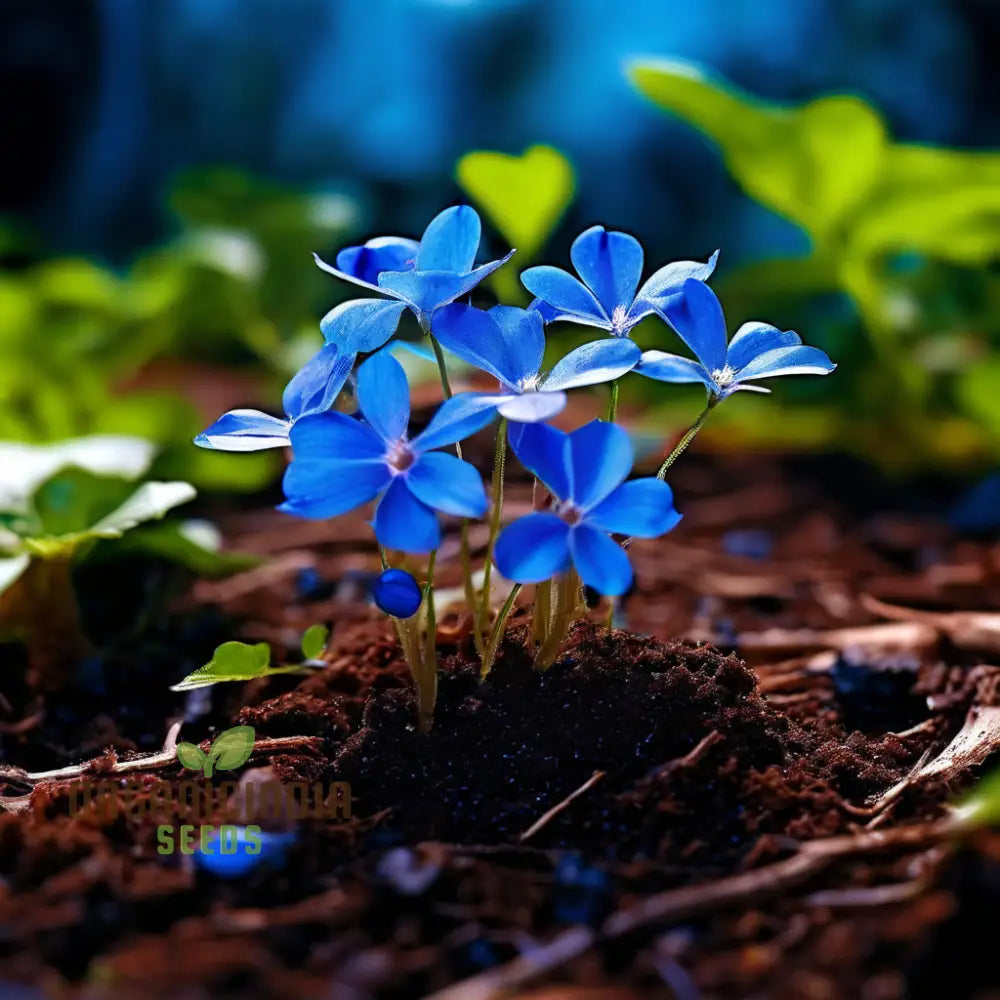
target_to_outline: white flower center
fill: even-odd
[[[386,453],[386,459],[394,474],[398,474],[404,472],[412,466],[415,460],[415,455],[408,443],[403,439],[392,444],[388,449]]]
[[[535,375],[524,378],[518,384],[519,391],[523,393],[530,392],[537,392],[540,386],[542,376],[536,373]]]
[[[723,368],[713,370],[711,374],[712,378],[720,388],[724,388],[730,385],[736,377],[736,371],[727,364]]]
[[[614,308],[611,318],[611,333],[615,336],[624,336],[628,331],[627,312],[626,306],[619,305]]]

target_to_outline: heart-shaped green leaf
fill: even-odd
[[[321,624],[315,624],[307,629],[302,637],[301,646],[304,657],[308,660],[317,659],[324,650],[329,634],[329,628]]]
[[[543,145],[534,145],[519,156],[489,151],[472,151],[459,160],[456,170],[457,181],[470,198],[486,215],[494,226],[518,252],[518,260],[521,265],[535,257],[555,228],[572,199],[574,191],[574,173],[571,164],[557,149]]]
[[[208,754],[208,763],[205,769],[205,777],[211,777],[213,768],[220,770],[232,770],[240,766],[248,760],[252,752],[255,740],[254,729],[249,726],[238,726],[222,732],[213,743]]]

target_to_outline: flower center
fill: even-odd
[[[713,370],[711,374],[713,379],[720,388],[728,387],[734,380],[737,373],[732,367],[727,364],[723,368]]]
[[[415,455],[406,441],[400,440],[391,445],[386,454],[386,459],[394,474],[402,473],[411,467],[415,460]]]
[[[566,523],[571,526],[580,523],[583,519],[583,512],[570,499],[559,504],[555,509],[555,513]]]
[[[611,333],[615,336],[625,336],[628,330],[627,315],[627,309],[624,305],[619,305],[614,308],[611,318]]]
[[[518,388],[522,393],[529,392],[534,392],[538,391],[541,380],[541,374],[536,374],[525,378],[519,381]]]

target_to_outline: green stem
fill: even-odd
[[[500,527],[502,514],[507,443],[507,420],[501,417],[497,430],[492,483],[492,510],[485,559],[482,601],[478,617],[480,629],[486,631],[489,621],[491,573],[496,541]]]
[[[436,612],[433,589],[437,550],[432,550],[428,560],[427,577],[424,588],[424,600],[426,619],[426,633],[424,641],[421,669],[422,678],[418,685],[418,703],[419,707],[418,724],[421,731],[428,731],[432,724],[437,692],[437,633]]]
[[[480,678],[484,680],[491,670],[501,641],[503,636],[507,619],[514,605],[516,598],[522,587],[522,584],[515,584],[509,593],[495,620],[483,657]]]
[[[688,446],[698,433],[717,402],[716,397],[711,397],[703,410],[696,420],[684,434],[667,457],[658,470],[657,477],[661,480],[665,479],[667,471]]]
[[[552,580],[546,580],[536,586],[535,600],[533,609],[532,636],[533,647],[538,647],[544,644],[551,627],[551,608]]]
[[[472,617],[472,633],[476,652],[481,658],[484,652],[484,642],[481,630],[479,606],[474,585],[471,555],[468,537],[468,520],[463,518],[460,528],[460,554],[465,600]]]
[[[607,415],[608,422],[614,423],[616,419],[618,407],[619,395],[619,380],[616,379],[610,383],[610,394]]]
[[[428,327],[427,331],[438,366],[443,395],[445,399],[451,398],[453,394],[450,384],[445,360],[442,348]]]
[[[554,663],[571,624],[578,611],[580,584],[579,578],[575,570],[570,569],[559,577],[555,593],[555,608],[552,627],[543,646],[539,651],[535,663],[535,668],[543,673]]]

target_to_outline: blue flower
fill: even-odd
[[[375,603],[382,611],[397,618],[406,619],[415,614],[422,602],[422,593],[414,577],[409,573],[400,569],[391,568],[384,571],[372,586],[372,596]]]
[[[353,367],[354,354],[342,355],[335,344],[327,344],[308,361],[286,386],[283,396],[283,403],[286,419],[277,418],[253,409],[238,409],[227,412],[193,440],[195,444],[206,449],[242,452],[289,446],[289,430],[295,421],[309,414],[325,412],[333,405]]]
[[[662,314],[696,356],[697,361],[677,355],[658,351],[645,351],[636,370],[639,374],[661,381],[676,383],[704,383],[711,400],[719,401],[740,390],[770,392],[766,387],[745,384],[752,380],[790,374],[828,374],[836,368],[825,353],[818,348],[803,346],[800,338],[794,331],[783,331],[767,324],[756,322],[744,323],[727,345],[725,318],[719,300],[709,287],[696,279],[684,282],[683,294],[667,304]]]
[[[358,403],[364,422],[333,411],[296,420],[290,433],[294,457],[284,476],[285,502],[279,509],[310,518],[333,518],[380,496],[374,519],[375,536],[384,547],[417,553],[435,550],[440,542],[440,528],[435,511],[473,519],[485,514],[487,502],[482,480],[474,467],[452,455],[433,450],[454,443],[485,426],[493,416],[490,412],[471,413],[453,398],[444,402],[422,433],[410,441],[407,432],[410,411],[408,383],[401,364],[383,351],[367,359],[357,371]]]
[[[632,454],[627,433],[617,425],[595,420],[568,435],[542,423],[526,427],[514,447],[520,461],[546,485],[557,501],[552,511],[533,513],[514,521],[500,533],[495,552],[497,569],[507,578],[522,583],[541,582],[573,565],[585,584],[606,595],[616,596],[627,592],[634,576],[625,550],[611,539],[611,533],[653,538],[671,530],[681,518],[674,508],[670,486],[656,478],[645,478],[624,482],[632,467]]]
[[[389,299],[358,299],[339,304],[322,319],[321,328],[327,341],[338,343],[344,352],[365,353],[377,350],[393,336],[404,309],[411,309],[423,328],[427,330],[433,311],[467,294],[485,278],[508,260],[514,251],[502,258],[476,268],[474,264],[481,238],[481,222],[475,210],[468,206],[456,206],[439,213],[428,225],[420,241],[397,237],[382,237],[339,251],[335,268],[314,255],[318,266],[333,275],[384,295]]]
[[[459,357],[498,379],[501,392],[492,394],[468,393],[454,398],[464,400],[471,410],[478,404],[484,408],[492,407],[509,420],[529,423],[551,418],[565,407],[567,389],[610,381],[631,370],[641,357],[640,349],[629,339],[609,338],[589,343],[570,352],[545,376],[541,372],[545,343],[542,317],[537,311],[499,305],[486,312],[464,305],[454,304],[441,309],[433,318],[433,331],[440,343]]]
[[[643,249],[635,238],[623,232],[607,231],[601,226],[593,226],[579,235],[571,246],[571,259],[579,279],[559,268],[547,266],[529,268],[521,274],[522,283],[536,298],[530,307],[539,311],[546,322],[564,320],[608,330],[614,337],[627,337],[635,325],[647,316],[661,309],[680,292],[685,279],[707,280],[713,273],[718,256],[717,250],[707,263],[680,261],[669,264],[657,271],[637,290],[643,267]]]

